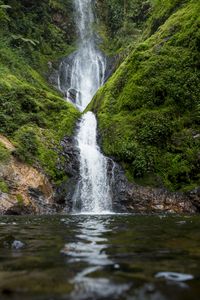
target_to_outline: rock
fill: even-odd
[[[64,17],[61,13],[57,12],[58,13],[54,13],[53,17],[53,21],[58,24],[62,24],[64,21]]]
[[[68,137],[67,136],[62,140],[61,144],[62,148],[62,152],[60,154],[64,159],[64,165],[60,165],[60,168],[65,171],[66,174],[68,178],[59,188],[57,188],[55,196],[56,202],[60,207],[60,209],[65,209],[65,212],[70,212],[72,208],[73,200],[73,196],[77,186],[79,179],[79,152],[76,146],[76,142],[74,138]]]
[[[76,103],[78,96],[79,98],[80,92],[75,89],[69,88],[71,89],[68,89],[67,95],[69,100],[74,103]]]
[[[194,190],[188,193],[187,194],[188,197],[194,206],[197,208],[198,212],[200,212],[200,187],[198,188],[197,188]]]
[[[15,149],[11,142],[5,137],[0,135],[0,140],[10,152],[10,159],[5,163],[0,165],[0,176],[1,180],[7,184],[8,188],[8,192],[4,193],[0,192],[0,215],[6,214],[11,215],[33,214],[47,212],[43,210],[43,205],[53,206],[53,199],[54,193],[51,184],[46,176],[39,170],[18,160],[13,154]],[[34,199],[29,192],[30,189],[36,190],[40,191],[43,197],[41,202],[37,201],[34,201]]]
[[[190,274],[186,274],[173,272],[160,272],[155,275],[155,278],[163,278],[167,280],[173,281],[182,282],[194,279],[194,276]]]
[[[10,235],[8,236],[5,238],[4,238],[3,242],[3,246],[6,248],[10,248],[15,250],[19,250],[24,248],[25,247],[25,243],[21,242],[23,241],[17,240],[16,240],[14,236]]]
[[[18,205],[18,203],[15,197],[10,195],[9,194],[0,192],[0,215],[1,215],[9,214],[9,211],[14,210],[15,210],[15,209]]]
[[[22,242],[18,240],[14,240],[12,244],[12,249],[20,250],[21,249],[25,247],[25,244]]]
[[[188,194],[180,193],[173,193],[161,188],[157,188],[145,187],[141,186],[128,182],[125,176],[123,169],[115,162],[114,175],[114,179],[112,179],[113,210],[116,212],[123,212],[146,213],[158,213],[162,212],[171,213],[197,213],[200,209],[200,188]],[[111,173],[112,166],[109,166],[109,177],[113,176],[113,170]]]
[[[53,66],[53,65],[51,61],[50,60],[47,64],[49,69],[51,70]]]
[[[27,205],[23,205],[18,202],[16,196],[14,195],[0,192],[0,215],[15,215],[30,214],[33,209],[33,207],[31,211],[31,207]]]
[[[33,204],[34,202],[35,212],[37,214],[51,214],[56,212],[56,206],[53,201],[49,202],[46,198],[44,193],[38,188],[29,187],[28,192],[30,197],[32,201]]]

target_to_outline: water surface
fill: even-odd
[[[91,216],[83,215],[71,215],[67,216],[29,217],[0,217],[0,299],[94,299],[124,299],[157,300],[174,299],[178,300],[199,299],[200,291],[200,237],[199,233],[200,223],[200,217],[176,216],[150,216],[118,215]],[[20,249],[14,249],[13,240],[19,240],[26,245]],[[174,277],[160,276],[162,271],[166,276],[167,272],[177,272],[179,277]]]

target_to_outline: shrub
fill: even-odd
[[[8,161],[10,158],[10,152],[0,141],[0,163],[8,162]]]

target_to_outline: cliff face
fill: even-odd
[[[187,192],[196,188],[200,185],[200,109],[200,67],[199,63],[200,41],[200,20],[199,16],[200,4],[198,0],[178,1],[168,1],[160,0],[151,2],[151,6],[146,20],[142,20],[141,31],[135,42],[128,49],[128,56],[122,63],[115,73],[99,91],[90,106],[93,111],[97,113],[98,117],[103,149],[106,154],[115,158],[124,168],[129,180],[141,185],[162,188],[166,188],[171,191]],[[110,1],[113,5],[115,1]]]
[[[16,149],[12,143],[8,139],[1,135],[0,134],[0,139],[1,153],[5,152],[4,153],[4,157],[1,157],[0,182],[0,190],[1,188],[0,197],[0,214],[10,214],[33,213],[45,213],[52,212],[54,203],[53,199],[54,195],[53,190],[49,181],[47,177],[36,169],[31,166],[24,163],[18,160],[14,155]]]

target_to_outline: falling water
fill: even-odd
[[[100,213],[111,210],[111,202],[109,186],[107,172],[107,158],[101,154],[100,150],[97,144],[97,136],[96,138],[97,130],[97,124],[95,116],[92,112],[87,112],[82,118],[77,136],[78,146],[80,150],[80,175],[81,179],[77,187],[74,199],[74,209],[76,210],[79,205],[81,206],[81,212],[89,212]]]
[[[63,92],[68,100],[72,102],[82,111],[85,109],[100,86],[104,83],[106,66],[106,60],[103,54],[97,49],[96,44],[97,37],[95,35],[93,31],[94,18],[93,9],[93,5],[94,1],[90,0],[74,0],[76,19],[76,25],[79,37],[78,50],[61,63],[59,71],[58,82],[58,89]]]
[[[79,45],[79,49],[76,54],[74,60],[72,67],[71,80],[71,87],[77,91],[76,103],[82,111],[87,106],[98,89],[102,85],[104,81],[105,68],[106,64],[105,60],[102,54],[96,49],[95,42],[95,37],[92,28],[93,23],[94,25],[94,17],[92,7],[92,0],[75,0],[76,18],[76,25],[78,29],[80,40]]]
[[[93,5],[93,0],[74,0],[76,16],[76,24],[79,35],[79,47],[77,51],[73,56],[70,64],[64,64],[60,66],[63,75],[63,69],[65,76],[66,82],[69,82],[68,87],[65,83],[65,91],[67,87],[67,99],[72,101],[82,112],[85,109],[98,89],[104,82],[106,63],[105,58],[96,46],[96,38],[93,29],[94,22]],[[97,123],[95,115],[90,111],[82,116],[76,138],[80,154],[80,179],[75,193],[73,198],[73,208],[74,212],[97,213],[102,213],[106,211],[111,211],[111,199],[107,171],[107,158],[103,156],[97,144]],[[59,85],[61,86],[59,78]]]

